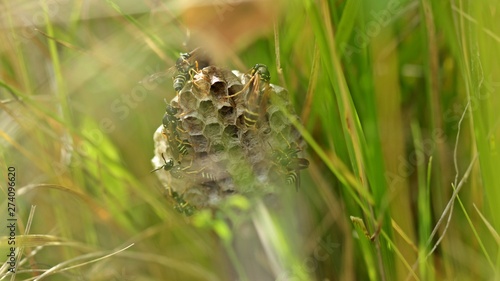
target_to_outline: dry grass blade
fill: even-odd
[[[460,183],[458,183],[459,172],[457,158],[457,150],[460,136],[461,126],[464,119],[469,108],[470,102],[468,102],[462,113],[461,117],[458,122],[458,126],[457,135],[455,140],[454,155],[454,165],[456,174],[455,177],[455,181],[452,186],[456,187],[453,193],[434,228],[429,237],[426,244],[429,246],[446,216],[448,215],[446,224],[442,234],[437,241],[433,247],[426,256],[426,260],[436,249],[441,242],[445,235],[451,221],[455,200],[460,190],[467,179],[477,158],[477,153],[473,158],[467,170],[460,181]],[[420,258],[413,264],[412,268],[413,272],[416,269],[420,261]],[[407,279],[411,277],[408,274]]]
[[[24,235],[28,235],[30,232],[31,227],[33,220],[33,219],[35,212],[36,206],[31,206],[31,207],[27,222],[26,223],[26,227],[24,233]],[[19,264],[20,264],[21,257],[24,252],[24,247],[27,245],[23,245],[21,242],[18,253],[16,260],[17,260],[16,263]],[[11,276],[11,280],[15,280],[16,273],[15,275],[15,273]],[[30,262],[34,263],[35,262],[31,259],[30,258]]]
[[[430,236],[428,240],[428,246],[430,244],[439,227],[444,221],[447,215],[448,215],[447,225],[443,233],[433,247],[426,256],[426,258],[433,254],[446,234],[447,227],[451,219],[451,213],[450,211],[454,205],[454,201],[455,201],[461,189],[467,180],[478,157],[477,153],[473,158],[468,168],[464,174],[458,185],[455,189],[446,207],[443,211]],[[414,271],[418,265],[420,261],[418,258],[412,267]],[[409,280],[410,275],[406,280]]]
[[[279,76],[281,85],[287,85],[283,74],[283,70],[281,66],[280,50],[280,46],[279,31],[278,24],[275,19],[273,24],[274,36],[275,51],[276,63],[276,67],[278,75]]]
[[[95,214],[99,215],[100,218],[104,219],[109,217],[109,214],[107,210],[100,206],[90,197],[88,195],[76,190],[74,190],[64,186],[55,184],[29,184],[18,189],[18,196],[24,195],[36,189],[41,188],[46,188],[58,190],[71,194],[82,200],[87,204],[88,204]]]
[[[211,272],[206,270],[199,266],[188,262],[183,262],[178,260],[174,258],[169,258],[162,255],[153,254],[141,252],[133,252],[129,251],[121,254],[120,253],[120,257],[124,257],[129,258],[133,260],[141,261],[149,263],[154,263],[159,264],[172,269],[186,273],[191,277],[195,277],[201,280],[216,281],[221,280]]]
[[[87,254],[68,260],[57,265],[51,268],[36,278],[33,280],[35,281],[43,280],[42,279],[51,275],[72,269],[83,266],[100,261],[104,259],[109,258],[122,252],[128,249],[135,244],[130,245],[126,247],[116,251],[104,251]],[[67,265],[79,261],[88,259],[92,259],[91,260],[71,266],[65,267]]]
[[[476,25],[478,24],[477,20],[473,18],[474,17],[468,14],[460,8],[456,6],[456,5],[452,3],[451,6],[452,9],[460,14],[462,17],[466,19],[470,22]],[[482,28],[483,32],[489,36],[496,41],[500,43],[500,36],[498,36],[495,32],[490,29],[483,27]]]
[[[498,245],[500,245],[500,236],[493,226],[491,224],[483,215],[474,203],[473,205],[474,207],[477,212],[491,233],[495,240]]]
[[[314,51],[313,64],[311,69],[311,73],[310,75],[311,79],[309,82],[305,100],[304,108],[301,115],[302,123],[307,124],[312,107],[312,105],[317,84],[317,81],[319,73],[319,65],[320,57],[319,48],[315,42]]]
[[[397,223],[393,220],[391,222],[392,226],[397,233],[402,237],[404,241],[408,243],[408,244],[414,252],[418,253],[418,249],[417,247],[411,239],[405,233]]]
[[[84,245],[77,243],[68,241],[58,236],[43,234],[31,234],[29,235],[20,235],[16,236],[16,244],[18,244],[22,247],[30,247],[45,246],[68,245],[73,245],[77,246],[81,248]],[[7,240],[4,236],[0,241],[0,245],[7,245]]]
[[[457,188],[454,190],[453,194],[448,203],[440,218],[436,224],[429,238],[428,243],[429,244],[434,236],[437,232],[446,215],[449,213],[447,222],[444,230],[441,236],[436,243],[427,256],[428,257],[433,253],[444,237],[449,226],[450,221],[452,216],[454,203],[457,196],[461,188],[467,179],[471,171],[477,157],[477,153],[473,158],[466,172],[463,176],[459,184],[458,182],[459,172],[458,168],[457,153],[457,149],[459,141],[461,128],[462,123],[464,119],[469,108],[470,101],[466,106],[458,123],[458,127],[457,134],[455,142],[454,155],[454,162],[456,175],[454,184],[452,185]]]

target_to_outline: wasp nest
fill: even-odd
[[[177,74],[174,79],[174,87],[179,92],[167,105],[162,124],[154,134],[155,155],[152,161],[155,168],[155,172],[175,202],[174,208],[189,216],[196,208],[215,207],[227,196],[234,194],[269,194],[285,187],[299,188],[299,170],[308,167],[308,161],[300,156],[303,146],[303,140],[288,118],[296,118],[286,89],[269,83],[270,77],[266,65],[257,64],[248,74],[207,65],[199,71],[191,59],[191,53],[185,53],[177,62]]]

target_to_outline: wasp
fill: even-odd
[[[171,176],[177,179],[181,179],[184,178],[184,174],[185,168],[183,168],[179,165],[174,167],[170,170],[170,174],[173,175]]]
[[[213,181],[214,182],[216,181],[216,177],[211,173],[205,172],[201,172],[201,177],[209,181]]]
[[[184,171],[190,167],[190,166],[183,168],[181,167],[180,163],[177,165],[175,165],[174,159],[170,158],[167,161],[162,152],[161,156],[163,159],[165,164],[151,171],[151,173],[162,169],[170,172],[171,176],[177,179],[180,179],[184,177]]]
[[[245,99],[245,108],[243,116],[245,125],[249,127],[254,127],[259,119],[263,117],[265,114],[269,90],[270,74],[267,66],[263,64],[257,64],[251,69],[250,74],[251,78],[245,85],[242,90],[227,97],[234,97],[246,91],[247,91]]]
[[[309,161],[304,158],[298,158],[296,154],[295,155],[291,154],[284,154],[287,153],[279,150],[275,155],[275,160],[282,168],[285,172],[286,176],[286,182],[291,185],[295,183],[296,190],[298,190],[300,183],[300,176],[299,171],[305,169],[309,166]]]
[[[193,215],[196,209],[196,208],[184,200],[183,195],[179,195],[176,191],[172,192],[171,196],[174,200],[176,203],[174,206],[174,210],[187,216],[189,216]]]
[[[304,158],[298,158],[298,153],[302,150],[298,149],[295,149],[291,147],[289,147],[284,150],[276,149],[274,149],[272,153],[272,157],[275,162],[276,163],[284,167],[291,168],[295,168],[299,170],[308,168],[309,162],[308,160]]]
[[[200,47],[199,47],[188,53],[180,53],[180,57],[177,59],[175,67],[177,71],[176,75],[174,77],[173,86],[175,91],[178,92],[183,88],[187,80],[195,74],[199,69],[209,65],[209,61],[206,54],[202,52]]]
[[[167,104],[166,111],[163,117],[162,122],[163,126],[166,128],[170,128],[170,126],[177,126],[178,119],[175,115],[177,114],[178,110],[178,109],[174,107],[169,104]]]
[[[183,88],[187,81],[196,71],[199,67],[203,67],[209,65],[209,61],[205,52],[200,51],[200,48],[197,48],[192,51],[188,53],[181,53],[174,66],[171,67],[166,71],[155,73],[151,75],[139,83],[151,82],[160,78],[167,76],[173,77],[173,86],[174,90],[178,93]]]
[[[185,174],[193,174],[198,173],[204,170],[206,168],[203,168],[197,171],[189,171],[187,170],[191,168],[192,164],[192,162],[189,166],[185,167],[182,167],[178,161],[178,165],[175,165],[174,159],[170,158],[167,161],[162,152],[161,156],[163,159],[165,164],[157,168],[152,170],[151,173],[155,172],[162,169],[170,172],[171,176],[177,179],[183,179]]]
[[[180,167],[182,166],[178,165],[174,167],[170,170],[170,174],[175,178],[178,179],[182,179],[186,175],[196,175],[201,176],[202,180],[212,181],[216,181],[216,180],[215,176],[211,173],[205,172],[206,167],[202,167],[201,169],[197,170],[190,169],[192,168],[193,161],[192,163],[192,160],[190,165],[185,167]]]
[[[308,168],[309,162],[307,159],[298,157],[298,154],[301,150],[297,148],[294,148],[285,140],[289,146],[284,150],[271,148],[272,150],[271,157],[273,162],[286,176],[286,182],[291,185],[295,183],[296,190],[298,190],[300,183],[300,176],[299,171]]]
[[[298,174],[296,170],[291,170],[293,171],[288,171],[286,175],[286,181],[288,185],[292,185],[295,184],[296,186],[296,190],[298,190],[299,185],[300,185],[299,181],[298,177],[299,178]],[[297,184],[298,182],[299,184]]]
[[[189,53],[181,53],[179,58],[177,59],[175,67],[178,73],[174,76],[173,85],[175,91],[178,92],[183,88],[188,78],[189,78],[190,72],[195,67],[191,63],[189,59],[193,56],[192,53],[197,50],[195,49],[193,52]],[[195,63],[196,65],[196,60]]]
[[[180,132],[185,132],[180,126],[180,120],[175,116],[179,110],[169,104],[167,104],[166,111],[162,119],[162,123],[168,134],[166,136],[172,151],[172,153],[175,159],[179,159],[179,155],[187,155],[189,152],[187,148],[191,146],[189,142],[181,140]]]
[[[149,172],[151,173],[155,172],[161,169],[165,169],[163,170],[168,171],[172,170],[173,167],[174,169],[174,160],[171,158],[167,159],[169,160],[167,161],[162,153],[161,155],[163,159],[165,164]]]

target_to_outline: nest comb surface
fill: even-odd
[[[250,87],[245,87],[251,80],[252,76],[236,71],[231,71],[213,66],[208,66],[197,72],[168,104],[163,123],[154,133],[155,155],[151,162],[157,168],[170,163],[169,169],[159,169],[156,173],[162,183],[171,194],[182,194],[184,200],[197,208],[217,206],[225,197],[236,193],[243,194],[258,193],[262,194],[275,193],[277,189],[290,186],[294,173],[289,167],[287,161],[299,160],[308,161],[299,157],[304,145],[302,138],[290,121],[289,116],[296,118],[287,92],[284,88],[271,84],[266,84],[267,97],[262,115],[253,127],[246,124],[244,118]]]

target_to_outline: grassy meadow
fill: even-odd
[[[1,261],[0,280],[460,280],[500,280],[500,172],[500,154],[495,140],[500,137],[500,96],[497,92],[500,86],[500,1],[402,0],[182,1],[178,0],[142,1],[108,0],[104,1],[26,0],[0,3],[0,250]],[[295,124],[308,145],[304,152],[311,165],[301,173],[301,189],[286,186],[275,197],[275,205],[237,195],[216,212],[201,211],[188,218],[174,211],[152,170],[153,132],[161,125],[166,102],[175,96],[170,76],[147,79],[174,66],[180,52],[187,52],[200,46],[208,50],[216,65],[247,72],[256,62],[268,65],[271,72],[271,83],[287,88],[301,122]],[[13,217],[17,218],[14,237],[8,227]],[[8,254],[15,252],[14,265]]]

